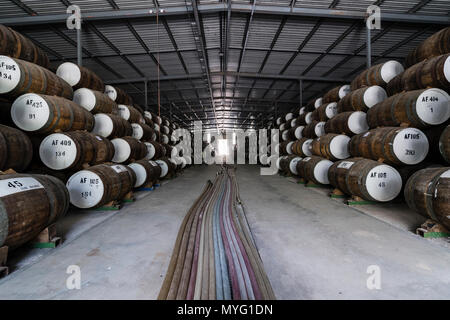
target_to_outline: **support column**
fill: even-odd
[[[82,45],[81,28],[81,24],[80,22],[80,27],[76,29],[77,31],[77,64],[80,66],[82,66]]]
[[[366,44],[367,50],[367,68],[370,68],[372,66],[371,57],[371,29],[367,27],[366,26],[367,30],[367,46]]]
[[[303,80],[299,80],[299,95],[300,109],[303,105]]]
[[[145,104],[144,109],[147,110],[148,110],[148,82],[146,79],[144,82],[144,90],[145,100]]]

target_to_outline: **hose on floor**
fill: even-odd
[[[274,300],[275,296],[264,268],[246,217],[245,209],[239,196],[239,190],[235,174],[235,168],[223,166],[212,182],[208,181],[201,194],[190,209],[183,221],[178,234],[169,266],[158,299],[164,300]]]

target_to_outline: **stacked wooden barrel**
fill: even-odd
[[[423,161],[427,156],[429,148],[429,143],[427,137],[420,129],[413,128],[387,127],[383,127],[367,131],[369,132],[357,135],[351,138],[349,145],[349,151],[352,156],[357,157],[362,157],[375,160],[381,160],[386,163],[394,165],[414,165]]]
[[[115,155],[114,143],[111,143],[108,139],[83,131],[73,131],[64,133],[54,133],[44,138],[39,148],[40,157],[42,162],[49,168],[55,170],[79,169],[84,165],[95,165],[111,161]]]
[[[337,107],[339,113],[347,111],[360,111],[367,112],[370,108],[386,99],[387,95],[386,91],[382,87],[374,85],[376,86],[364,87],[351,92],[338,102]]]
[[[94,126],[94,118],[92,114],[77,104],[71,101],[61,97],[44,95],[34,93],[30,93],[21,96],[15,100],[12,106],[11,113],[12,119],[16,126],[21,129],[28,132],[43,134],[59,131],[65,132],[69,131],[84,130],[91,131]]]
[[[399,92],[403,90],[408,91],[419,89],[432,88],[439,88],[449,92],[450,88],[450,53],[432,58],[425,60],[414,65],[409,68],[399,76],[392,80],[392,82],[388,86],[388,90],[391,95]]]
[[[316,156],[311,156],[301,159],[297,164],[297,171],[299,176],[303,178],[308,182],[311,182],[317,185],[326,185],[330,183],[328,175],[329,168],[333,165],[332,161]]]
[[[105,92],[104,92],[110,99],[114,101],[118,104],[129,105],[133,105],[133,101],[131,97],[123,90],[117,87],[112,86],[110,85],[106,85],[105,88]]]
[[[50,71],[38,65],[22,60],[0,55],[0,72],[2,76],[0,79],[0,94],[12,99],[27,93],[34,93],[43,94],[51,96],[60,96],[68,99],[72,99],[73,95],[72,87],[65,81]]]
[[[348,150],[350,139],[347,135],[333,134],[327,134],[325,135],[313,140],[311,146],[311,150],[314,155],[318,156],[334,161],[345,159],[350,157],[350,154]]]
[[[113,101],[106,95],[102,92],[94,90],[87,88],[80,88],[74,92],[73,102],[75,102],[87,110],[94,114],[99,113],[107,113],[105,114],[117,113],[118,108],[117,104]]]
[[[431,168],[421,170],[412,175],[406,184],[404,192],[406,202],[410,208],[417,212],[425,217],[430,218],[444,225],[445,227],[450,228],[450,167],[445,167],[443,168]]]
[[[367,122],[367,116],[365,112],[359,111],[350,111],[346,112],[340,113],[325,123],[325,133],[341,133],[346,135],[351,136],[365,132],[369,130],[369,126]]]
[[[439,149],[442,156],[449,165],[450,163],[450,125],[445,128],[440,137],[439,144]]]
[[[130,123],[118,115],[110,114],[99,113],[94,115],[95,123],[94,127],[92,132],[103,137],[110,138],[110,139],[123,137],[126,136],[131,136],[133,133],[133,129]]]
[[[141,160],[145,158],[147,154],[147,146],[142,142],[132,137],[121,137],[123,138],[118,138],[111,140],[115,150],[114,155],[112,159],[113,162],[123,164],[129,163],[133,161]]]
[[[128,165],[134,172],[136,176],[136,182],[134,186],[136,188],[142,187],[148,184],[153,184],[157,182],[160,177],[161,173],[161,168],[156,162],[147,160],[139,160]]]
[[[301,138],[293,143],[292,148],[292,153],[301,157],[305,157],[312,156],[312,147],[313,139],[303,138]]]
[[[0,55],[3,55],[18,59],[24,60],[38,65],[45,68],[49,68],[49,59],[46,53],[42,50],[36,45],[28,38],[20,33],[4,25],[0,25]]]
[[[145,123],[145,121],[142,115],[137,109],[132,106],[122,105],[118,105],[119,111],[119,115],[123,118],[131,123]]]
[[[354,91],[361,88],[371,86],[379,86],[384,87],[396,76],[404,71],[403,66],[399,62],[392,60],[373,66],[360,74],[352,81],[351,86],[351,90]]]
[[[21,172],[28,168],[31,162],[33,155],[33,148],[29,137],[19,130],[2,125],[0,125],[0,170],[12,169]]]
[[[78,172],[70,177],[66,185],[70,195],[70,200],[71,204],[78,208],[83,209],[95,208],[103,206],[111,202],[122,200],[133,188],[136,183],[136,176],[133,170],[127,166],[115,164],[114,165],[106,164],[100,164]]]
[[[103,93],[105,90],[105,86],[101,78],[97,76],[94,72],[86,68],[70,62],[65,62],[60,65],[57,69],[56,74],[61,78],[71,85],[74,89],[87,88]]]
[[[5,245],[12,249],[16,248],[36,238],[42,230],[54,223],[65,215],[69,207],[69,194],[64,184],[58,179],[51,176],[20,174],[6,174],[0,176],[0,215],[2,223],[0,225],[0,247]]]
[[[425,40],[408,54],[405,61],[405,66],[409,67],[420,62],[433,57],[445,54],[450,52],[450,27],[447,27],[434,34]]]
[[[332,89],[325,94],[322,99],[322,103],[325,104],[335,102],[337,102],[346,96],[350,91],[350,85],[342,85],[344,86],[339,86]]]
[[[328,177],[330,184],[346,194],[356,196],[369,201],[385,202],[393,200],[400,194],[402,187],[402,179],[398,171],[394,168],[388,165],[372,160],[361,158],[351,158],[336,162],[329,168]]]
[[[434,88],[425,89],[403,92],[395,95],[372,107],[367,113],[367,120],[370,127],[373,128],[380,126],[399,126],[405,124],[417,128],[423,128],[444,123],[450,118],[450,95],[442,89]]]

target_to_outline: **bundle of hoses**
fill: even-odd
[[[176,241],[175,246],[165,279],[162,286],[158,299],[183,300],[274,300],[275,296],[265,271],[246,218],[245,210],[239,197],[239,191],[233,169],[224,167],[218,173],[213,183],[209,180],[201,195],[190,209],[181,226]]]

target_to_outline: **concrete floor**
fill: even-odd
[[[390,223],[328,198],[321,192],[305,188],[279,176],[260,176],[258,166],[239,166],[237,174],[241,196],[247,210],[247,215],[270,280],[278,299],[450,299],[450,252],[448,247],[419,237]],[[21,251],[13,260],[17,269],[9,276],[0,281],[0,299],[155,299],[159,291],[180,224],[188,209],[199,195],[206,181],[215,175],[217,169],[214,165],[189,168],[181,176],[152,192],[140,193],[137,202],[126,206],[117,213],[93,212],[71,212],[61,223],[60,227],[66,240],[64,244],[56,249]],[[81,267],[81,290],[66,289],[66,268],[72,264]],[[378,265],[381,271],[381,290],[369,290],[366,285],[367,269],[371,265]]]

